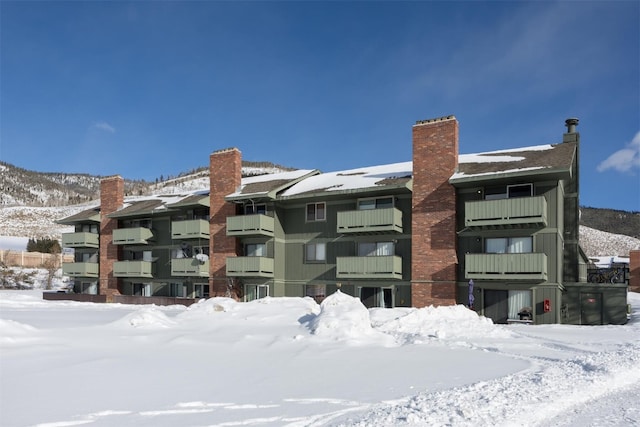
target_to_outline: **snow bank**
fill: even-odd
[[[398,310],[392,311],[385,309],[372,309],[372,318],[376,329],[394,336],[399,344],[420,344],[434,339],[452,341],[482,337],[507,338],[512,335],[510,331],[502,326],[494,325],[492,321],[461,305],[436,307],[432,306],[418,309],[407,309],[403,312]],[[388,319],[389,314],[398,314],[393,320]]]

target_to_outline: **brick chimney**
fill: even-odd
[[[415,308],[431,305],[456,305],[456,268],[457,260],[456,247],[457,243],[456,226],[456,190],[448,181],[457,168],[458,162],[458,121],[453,115],[434,119],[419,121],[413,126],[413,183],[412,206],[412,251],[411,282],[412,304]]]
[[[117,219],[108,218],[107,215],[113,213],[123,206],[124,198],[124,181],[122,177],[115,175],[101,180],[100,187],[100,215],[101,219],[100,226],[99,265],[99,294],[107,296],[107,301],[111,302],[113,295],[120,295],[118,279],[113,276],[113,263],[118,260],[122,250],[119,246],[112,243],[112,231],[117,228],[118,223]]]
[[[236,191],[241,184],[241,153],[236,147],[213,152],[210,156],[210,273],[210,296],[227,296],[229,282],[226,275],[226,257],[238,255],[238,238],[226,236],[226,223],[227,217],[236,215],[236,206],[232,203],[225,201],[225,196]],[[239,298],[240,296],[236,289],[232,289],[232,297]]]

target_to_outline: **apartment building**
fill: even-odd
[[[366,307],[416,307],[463,304],[496,322],[599,324],[626,322],[626,284],[612,284],[605,287],[586,283],[587,258],[580,249],[578,230],[580,136],[576,131],[577,119],[566,120],[567,129],[559,143],[466,155],[458,154],[458,120],[451,116],[417,122],[413,127],[412,161],[324,173],[317,170],[301,170],[243,178],[241,152],[235,148],[220,150],[210,154],[210,188],[188,194],[125,199],[123,180],[118,175],[102,181],[100,206],[59,221],[75,227],[75,232],[63,235],[63,246],[75,248],[75,262],[63,265],[64,273],[73,278],[76,297],[125,303],[190,304],[203,297],[226,296],[246,301],[269,296],[311,297],[319,301],[337,290],[359,297]],[[75,298],[68,293],[57,298]]]

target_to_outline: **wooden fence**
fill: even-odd
[[[74,262],[74,255],[70,254],[53,254],[37,252],[18,251],[8,250],[0,250],[0,263],[9,266],[16,266],[30,268],[37,268],[48,267],[52,262],[55,267],[60,267],[62,262]]]

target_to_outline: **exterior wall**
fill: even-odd
[[[228,216],[236,215],[236,206],[232,203],[225,201],[225,196],[234,192],[241,184],[241,153],[235,147],[214,152],[210,156],[210,275],[209,282],[210,286],[210,296],[226,296],[229,290],[226,272],[226,257],[231,256],[237,256],[239,252],[238,241],[235,237],[226,236],[226,220]],[[240,298],[241,296],[236,293],[233,297]]]
[[[413,187],[412,210],[412,231],[411,304],[416,307],[431,305],[450,305],[456,303],[456,245],[457,241],[456,228],[456,190],[448,181],[456,169],[458,162],[458,121],[452,116],[442,118],[419,122],[413,128]]]
[[[100,199],[101,203],[100,212],[101,220],[100,224],[99,285],[99,295],[107,295],[107,301],[111,301],[113,296],[120,294],[119,283],[118,279],[113,276],[113,263],[119,259],[121,254],[120,247],[112,243],[112,232],[118,225],[118,220],[110,218],[106,216],[118,210],[123,204],[124,200],[124,179],[118,175],[102,179],[100,190]]]
[[[630,252],[630,256],[629,275],[629,291],[634,292],[640,292],[640,250],[632,250]]]
[[[276,266],[285,265],[282,274],[278,271],[274,280],[276,296],[281,296],[281,291],[287,296],[304,296],[306,284],[325,285],[327,296],[340,287],[341,292],[358,297],[360,287],[379,287],[394,289],[393,302],[395,306],[410,306],[411,242],[411,196],[405,189],[404,193],[393,192],[373,194],[356,194],[342,198],[322,199],[316,198],[280,203],[277,212],[275,247]],[[403,263],[403,280],[387,279],[341,279],[336,277],[336,257],[357,256],[357,243],[362,242],[381,242],[384,241],[395,241],[395,255],[402,257]],[[337,229],[337,217],[339,212],[356,210],[358,198],[374,197],[395,196],[395,207],[403,211],[403,233],[393,233],[365,234],[352,233],[338,234]],[[326,262],[305,262],[305,245],[309,243],[326,243]],[[326,202],[326,220],[306,222],[306,204],[317,202]]]

